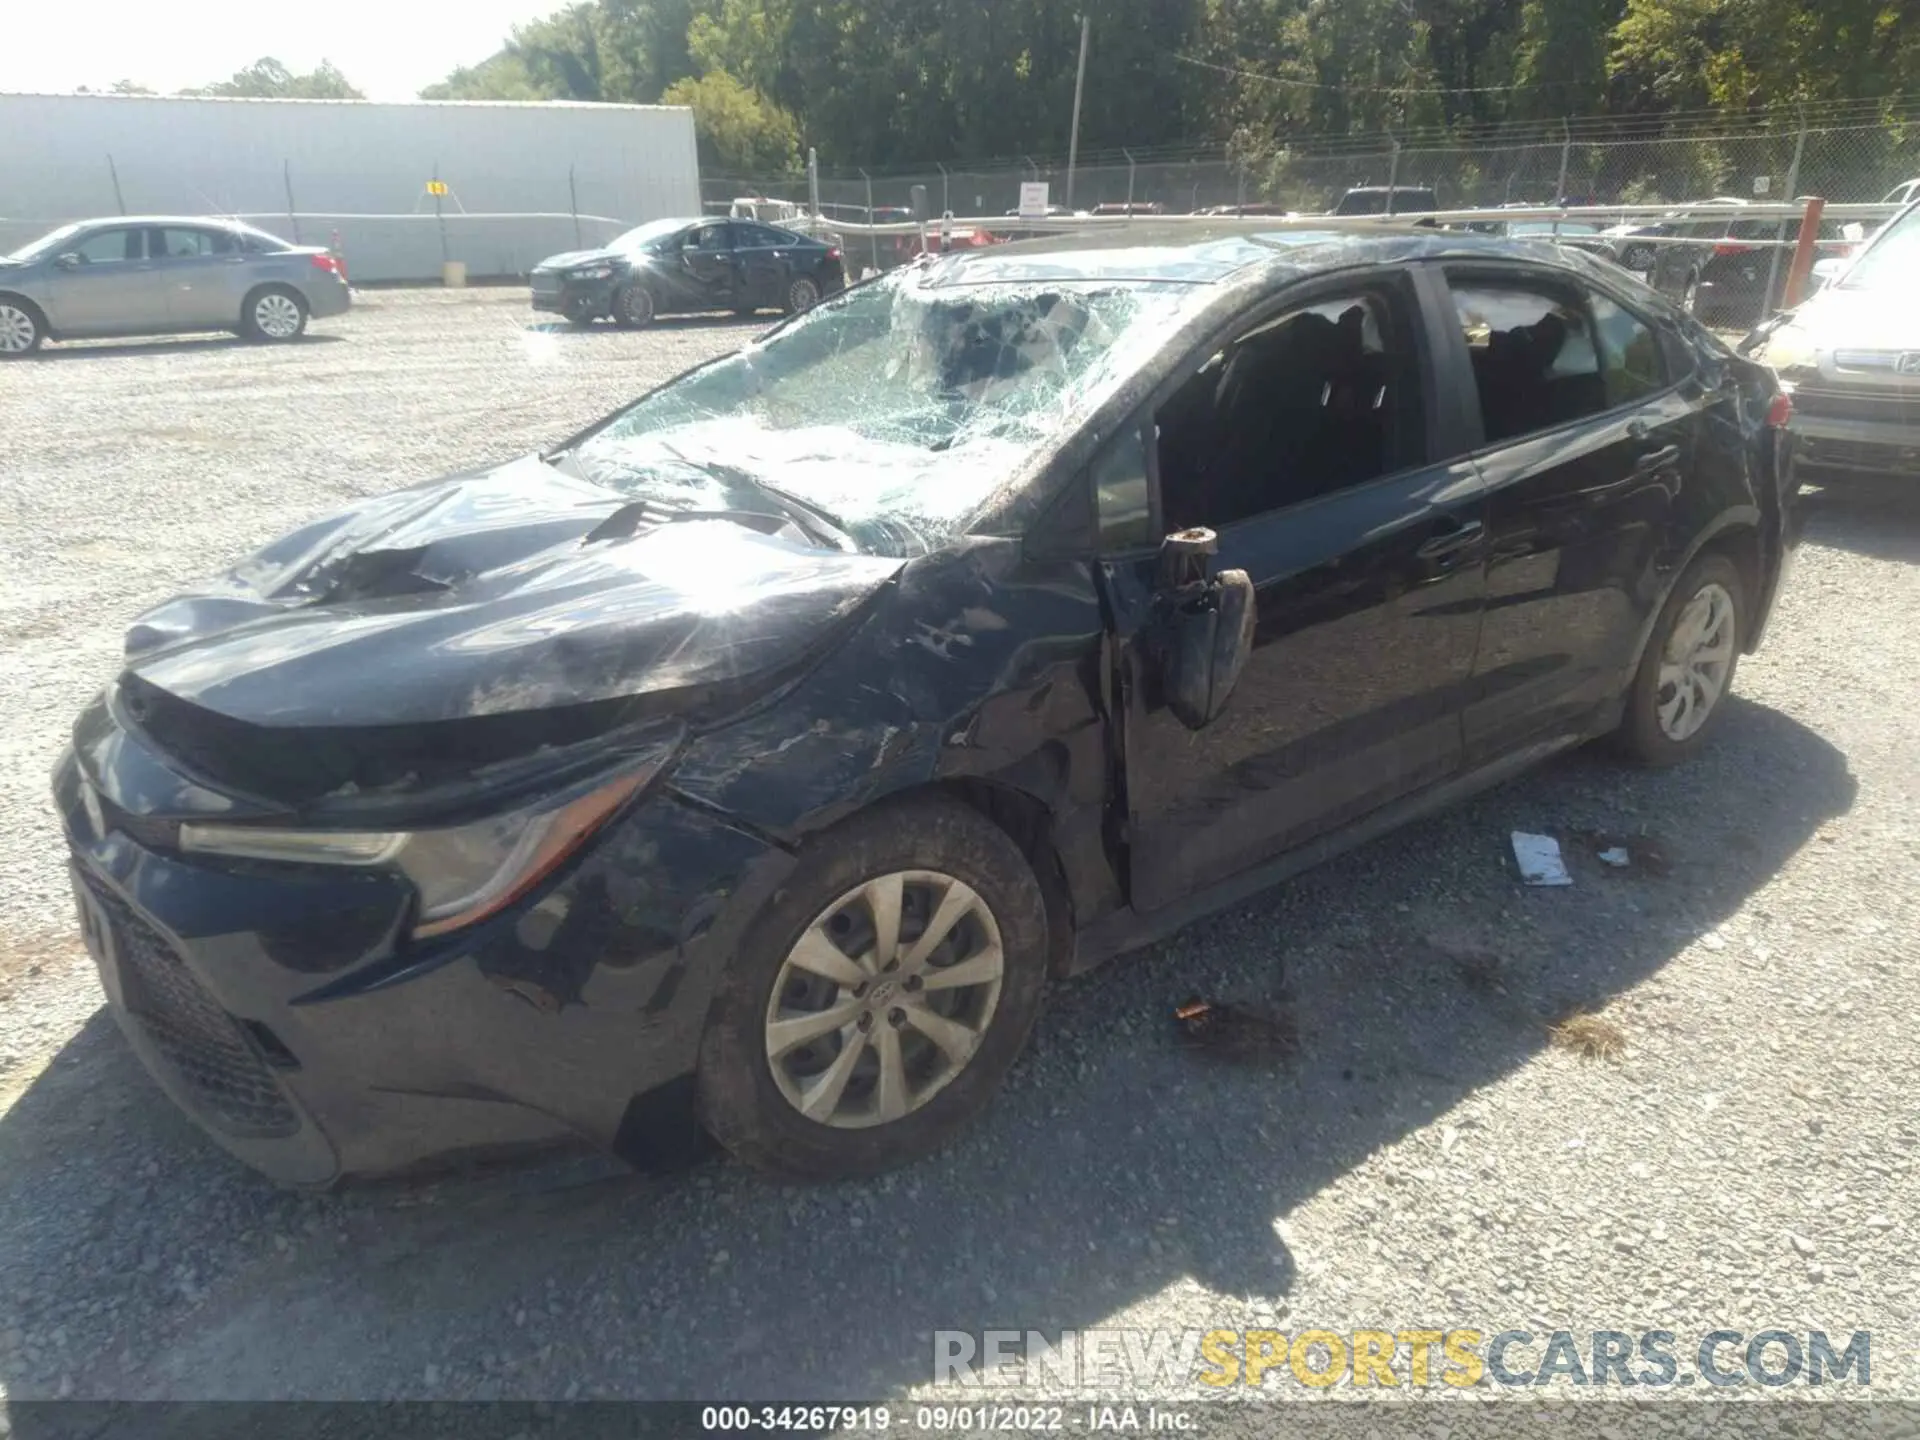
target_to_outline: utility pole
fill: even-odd
[[[1089,40],[1090,16],[1082,13],[1079,52],[1070,135],[1069,164],[1067,169],[1065,203],[1068,210],[1072,209],[1079,126]]]

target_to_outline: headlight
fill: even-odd
[[[662,751],[646,764],[584,792],[572,791],[529,807],[462,826],[404,832],[289,830],[240,825],[186,823],[180,827],[181,848],[190,852],[273,861],[360,867],[393,866],[413,883],[420,897],[412,935],[423,939],[470,925],[511,905],[553,871],[653,777],[667,757]]]
[[[613,267],[609,265],[599,265],[569,272],[568,278],[578,280],[595,280],[609,278],[613,273]]]
[[[1818,356],[1809,333],[1797,325],[1789,324],[1769,335],[1755,358],[1772,368],[1785,384],[1790,385],[1796,380],[1808,378],[1818,373]]]

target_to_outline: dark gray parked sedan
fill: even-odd
[[[351,306],[347,281],[339,259],[321,248],[293,246],[265,232],[233,221],[185,217],[121,217],[71,223],[0,259],[0,359],[30,354],[45,340],[229,330],[259,341],[290,341],[302,334],[309,319],[341,315]]]

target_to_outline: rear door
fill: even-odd
[[[696,227],[684,238],[683,264],[688,286],[698,303],[709,308],[731,308],[740,303],[731,231],[733,227],[728,221],[714,221]]]
[[[57,265],[49,282],[49,321],[62,336],[138,334],[165,330],[168,314],[165,284],[146,255],[144,229],[136,226],[110,226],[89,232],[62,252],[75,258],[70,265]]]
[[[1461,721],[1480,616],[1484,495],[1472,462],[1432,460],[1459,450],[1447,441],[1420,309],[1409,272],[1389,270],[1287,295],[1214,339],[1162,391],[1143,426],[1121,432],[1092,467],[1104,556],[1100,571],[1114,622],[1121,682],[1132,902],[1143,911],[1159,907],[1456,773],[1462,757]],[[1245,569],[1257,590],[1253,654],[1223,715],[1199,731],[1188,730],[1160,700],[1154,645],[1160,536],[1196,524],[1219,532],[1219,567]]]
[[[783,302],[787,275],[797,239],[757,223],[736,222],[732,228],[740,305],[762,308],[778,305]]]
[[[1653,568],[1673,520],[1682,479],[1693,466],[1704,399],[1696,386],[1675,383],[1672,360],[1653,323],[1568,273],[1479,263],[1431,270],[1428,278],[1444,284],[1456,323],[1449,338],[1455,367],[1473,378],[1480,440],[1474,456],[1489,493],[1485,609],[1465,726],[1466,762],[1470,769],[1534,742],[1549,742],[1585,728],[1620,693],[1654,603]]]
[[[231,231],[201,226],[148,227],[146,251],[166,289],[169,322],[182,329],[230,328],[238,323],[246,283],[247,261]]]

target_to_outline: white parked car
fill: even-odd
[[[1792,432],[1798,437],[1800,471],[1807,478],[1827,483],[1868,475],[1896,475],[1920,480],[1920,199],[1896,216],[1810,300],[1753,337],[1747,349],[1774,369],[1793,400]]]

